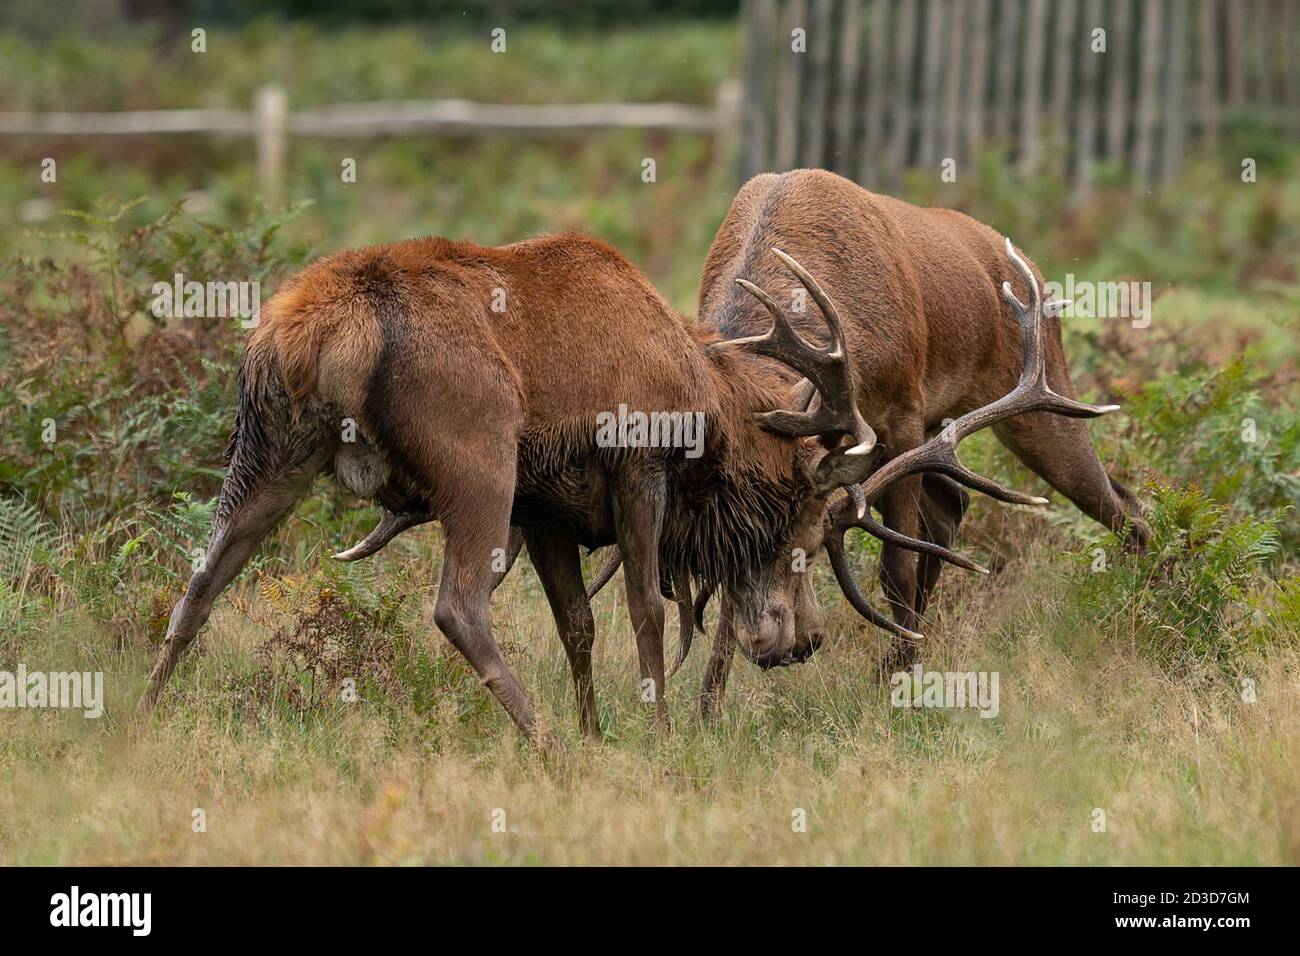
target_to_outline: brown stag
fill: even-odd
[[[530,736],[539,729],[532,704],[497,649],[489,621],[489,597],[508,562],[511,525],[522,529],[571,664],[583,730],[597,732],[590,659],[595,630],[580,574],[579,548],[616,544],[626,558],[627,592],[643,684],[660,725],[666,726],[660,576],[761,594],[763,568],[779,556],[804,504],[819,514],[836,483],[858,477],[847,449],[826,450],[797,416],[781,410],[791,397],[786,380],[693,332],[631,264],[602,242],[562,235],[494,249],[430,238],[335,255],[306,267],[266,304],[242,358],[235,420],[209,548],[173,613],[141,706],[151,710],[178,661],[210,614],[214,600],[322,471],[386,508],[381,526],[345,558],[374,552],[403,529],[436,517],[447,542],[434,620],[516,722]],[[672,447],[604,447],[598,442],[597,416],[618,407],[699,412],[706,426],[704,454],[693,458]],[[827,444],[851,435],[858,450],[869,448],[870,432],[851,412],[852,380],[842,355],[804,347],[786,358],[824,390],[816,422]]]
[[[1093,519],[1116,531],[1126,531],[1129,547],[1141,549],[1150,534],[1135,495],[1105,472],[1080,418],[1092,413],[1077,405],[1061,343],[1059,318],[1046,313],[1038,357],[1027,354],[1023,323],[1019,335],[1012,320],[1021,306],[997,291],[1008,281],[1025,290],[1019,271],[1033,277],[1024,293],[1037,308],[1041,273],[1013,262],[999,233],[961,213],[943,208],[924,208],[874,193],[822,169],[751,178],[734,200],[707,255],[701,284],[698,320],[702,328],[728,340],[757,334],[769,320],[750,297],[737,294],[736,277],[774,291],[790,285],[766,251],[779,246],[815,274],[841,311],[856,390],[856,407],[876,431],[878,470],[862,491],[883,516],[883,527],[860,509],[861,497],[845,498],[829,510],[824,541],[839,585],[859,613],[896,634],[885,668],[908,665],[916,651],[915,635],[943,561],[956,558],[949,550],[970,499],[961,485],[988,490],[951,460],[952,446],[972,430],[992,423],[995,434],[1021,461]],[[893,626],[869,605],[850,572],[843,535],[854,526],[883,540],[879,577],[892,612]],[[792,608],[777,604],[768,618],[794,614],[795,628],[781,660],[802,661],[815,649],[822,633],[822,613],[807,582]],[[750,657],[756,647],[770,659],[768,642],[745,632],[742,618],[719,632],[701,700],[717,702],[736,639]],[[1027,403],[1009,417],[1003,399],[1032,360],[1042,364],[1046,385],[1062,400]],[[820,321],[806,309],[791,316],[795,328],[809,340],[823,335]],[[790,376],[788,370],[774,365],[773,374]]]

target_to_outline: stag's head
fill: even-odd
[[[879,468],[875,433],[856,411],[853,374],[837,309],[815,280],[788,255],[773,249],[820,307],[831,336],[826,347],[811,344],[799,334],[767,293],[741,278],[736,281],[763,304],[773,317],[773,327],[767,335],[716,342],[711,349],[735,348],[777,359],[802,374],[793,408],[759,413],[763,428],[792,440],[795,474],[803,479],[807,493],[793,501],[788,539],[764,568],[723,590],[720,627],[731,629],[744,656],[763,669],[806,661],[825,638],[824,618],[812,587],[810,570],[815,553],[825,546],[838,584],[853,607],[868,621],[909,641],[922,638],[874,609],[858,587],[845,554],[844,534],[856,526],[891,544],[926,553],[969,570],[988,573],[972,561],[937,544],[914,539],[881,526],[871,516],[871,505],[889,483],[909,475],[934,471],[1000,500],[1021,504],[1047,504],[1045,499],[1008,489],[965,468],[955,456],[956,444],[972,433],[1001,420],[1037,410],[1077,417],[1091,417],[1115,410],[1115,406],[1094,407],[1056,394],[1047,386],[1042,335],[1043,303],[1035,275],[1007,240],[1006,252],[1030,291],[1029,304],[1020,303],[1007,282],[1001,290],[1019,326],[1024,363],[1019,383],[1006,397],[959,417],[926,444],[898,455]]]
[[[743,655],[762,668],[802,662],[817,649],[824,637],[825,619],[812,587],[810,567],[828,532],[829,499],[840,488],[853,489],[871,470],[877,436],[856,410],[853,373],[838,312],[816,280],[784,252],[773,250],[800,282],[823,313],[830,335],[826,346],[812,344],[796,331],[775,301],[764,290],[741,278],[735,281],[764,305],[774,319],[772,329],[766,335],[718,341],[709,348],[742,350],[778,360],[804,376],[795,389],[793,408],[756,413],[763,429],[791,440],[795,485],[803,491],[791,499],[787,538],[765,565],[725,586],[722,596],[722,626],[732,628]]]

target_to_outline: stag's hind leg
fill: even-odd
[[[539,737],[534,707],[501,654],[492,633],[490,618],[490,599],[498,574],[493,565],[494,553],[507,544],[512,495],[499,492],[474,495],[472,500],[461,501],[443,517],[443,525],[446,541],[444,564],[435,611],[435,624],[472,666],[483,684],[492,692],[511,718],[531,740]]]
[[[364,409],[379,446],[422,488],[442,526],[445,540],[444,561],[435,611],[435,624],[467,661],[517,725],[531,740],[540,738],[534,707],[500,653],[490,623],[490,598],[511,552],[511,514],[515,492],[518,442],[524,416],[517,381],[497,356],[460,337],[438,337],[429,326],[399,312],[384,317],[384,348],[369,384]]]
[[[592,669],[592,653],[595,635],[593,615],[582,579],[578,545],[573,541],[533,531],[526,533],[529,555],[541,581],[553,614],[559,635],[569,661],[576,693],[580,728],[589,737],[599,737]]]
[[[191,577],[184,595],[173,610],[164,640],[149,678],[148,686],[138,705],[142,714],[152,711],[177,664],[209,617],[214,601],[243,568],[265,538],[289,513],[306,492],[326,460],[323,449],[288,472],[259,486],[240,502],[228,517],[219,517],[214,525],[212,538],[202,563]],[[228,484],[240,476],[227,475]]]
[[[403,433],[445,439],[419,443],[408,440],[400,448],[408,463],[436,494],[437,510],[445,536],[444,562],[435,609],[435,624],[467,661],[517,725],[531,739],[540,739],[534,707],[501,654],[490,623],[490,597],[499,580],[502,554],[509,551],[511,534],[510,521],[515,487],[517,407],[505,398],[499,398],[494,410],[501,414],[487,419],[493,425],[456,432],[452,413],[426,415],[424,430]],[[484,408],[491,399],[481,395]],[[439,411],[452,406],[436,405]]]

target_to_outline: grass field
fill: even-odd
[[[4,863],[778,863],[1293,864],[1300,860],[1300,716],[1294,647],[1269,653],[1250,673],[1258,688],[1254,704],[1202,673],[1173,678],[1135,649],[1127,624],[1098,608],[1099,623],[1081,619],[1071,600],[1070,568],[1048,534],[1038,534],[990,584],[951,577],[931,623],[926,668],[1000,672],[1000,713],[988,721],[966,712],[897,710],[872,675],[881,643],[832,598],[834,643],[806,666],[766,675],[738,663],[721,724],[702,728],[689,710],[705,649],[669,687],[676,732],[658,743],[635,700],[635,660],[617,585],[599,601],[598,700],[607,742],[584,742],[576,733],[567,667],[530,567],[512,575],[494,603],[499,636],[563,745],[545,757],[528,748],[431,625],[428,560],[413,557],[374,575],[412,581],[409,639],[398,640],[353,705],[329,697],[303,714],[290,701],[304,685],[289,663],[258,658],[277,614],[249,583],[220,609],[151,728],[132,731],[132,705],[150,661],[141,648],[124,649],[71,606],[49,614],[26,662],[94,661],[109,686],[107,714],[98,721],[40,712],[6,714],[0,835]],[[206,832],[192,832],[195,808],[205,811]],[[1094,832],[1095,810],[1105,811],[1106,832]]]
[[[233,323],[159,322],[148,313],[150,284],[180,268],[197,278],[256,275],[269,289],[314,253],[431,232],[498,242],[543,229],[582,228],[615,242],[689,315],[705,250],[735,188],[714,178],[707,140],[624,136],[540,144],[398,141],[375,146],[352,193],[336,184],[337,158],[361,144],[294,146],[291,196],[315,202],[289,216],[253,200],[251,158],[233,147],[77,145],[57,183],[36,187],[30,170],[48,144],[28,144],[0,161],[0,429],[0,669],[103,671],[107,702],[99,720],[59,710],[0,709],[0,864],[594,863],[599,864],[1300,864],[1300,419],[1297,408],[1300,289],[1300,151],[1227,117],[1223,155],[1191,157],[1180,181],[1136,199],[1120,179],[1077,208],[1059,181],[1016,182],[989,160],[952,185],[910,181],[908,197],[964,208],[1014,237],[1053,278],[1143,278],[1158,294],[1149,328],[1089,317],[1066,323],[1067,355],[1082,391],[1126,408],[1090,426],[1104,461],[1147,502],[1156,534],[1150,554],[1134,558],[1060,499],[1046,512],[975,503],[958,543],[995,571],[988,579],[946,570],[926,622],[925,668],[999,674],[999,714],[896,708],[876,671],[885,643],[846,605],[822,560],[814,573],[832,640],[805,665],[762,673],[738,659],[720,723],[702,727],[691,710],[708,649],[705,637],[667,690],[675,732],[658,740],[637,699],[635,655],[619,578],[597,599],[597,694],[604,741],[579,738],[568,669],[536,576],[525,557],[493,598],[496,636],[560,743],[544,755],[526,744],[432,624],[441,551],[437,528],[413,530],[371,561],[340,567],[326,557],[369,530],[375,511],[324,482],[222,599],[151,721],[137,725],[133,708],[195,551],[205,543],[232,413],[241,332]],[[247,52],[242,72],[149,55],[149,37],[67,40],[45,59],[12,35],[0,41],[0,94],[17,109],[243,104],[269,75],[285,83],[294,102],[472,93],[482,99],[672,99],[709,103],[716,80],[735,72],[736,43],[730,26],[686,24],[587,37],[539,27],[511,36],[518,57],[494,75],[471,38],[398,29],[321,34],[254,27],[216,39]],[[1023,488],[1045,491],[987,435],[962,446],[968,465]],[[875,577],[875,546],[864,538],[851,547],[860,575]],[[648,149],[660,157],[661,182],[646,188],[635,175]],[[1260,182],[1239,181],[1241,154],[1260,157]]]

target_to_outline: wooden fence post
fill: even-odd
[[[742,117],[742,86],[737,80],[729,79],[719,83],[715,97],[715,107],[716,129],[714,137],[714,169],[716,177],[729,185],[734,181],[737,168],[740,164],[737,153],[737,144],[740,137]],[[747,169],[743,174],[747,179],[753,173]]]
[[[1201,131],[1213,150],[1217,149],[1219,142],[1219,118],[1220,88],[1218,62],[1219,23],[1216,10],[1216,0],[1200,0],[1199,35],[1199,56],[1198,69],[1201,117]]]
[[[800,139],[801,59],[808,54],[792,50],[792,33],[797,28],[807,30],[806,0],[789,0],[778,36],[776,114],[774,154],[772,167],[774,171],[783,172],[795,168],[798,162]]]
[[[1022,91],[1020,130],[1020,169],[1023,174],[1033,174],[1038,167],[1039,157],[1039,126],[1043,73],[1042,69],[1047,17],[1046,0],[1030,0],[1024,34],[1024,80]]]
[[[747,0],[743,9],[746,26],[744,41],[743,91],[744,103],[744,152],[742,178],[747,179],[770,168],[773,142],[773,127],[772,118],[773,90],[772,86],[774,41],[778,16],[776,0]]]
[[[1169,39],[1163,137],[1161,144],[1160,179],[1171,179],[1181,167],[1186,137],[1186,94],[1188,49],[1187,10],[1184,3],[1176,2],[1170,8],[1168,29]]]
[[[256,92],[254,105],[257,145],[257,169],[259,186],[264,203],[271,207],[279,203],[287,150],[288,98],[284,90],[276,86],[263,86]]]
[[[1106,55],[1092,51],[1092,30],[1103,27],[1103,0],[1086,0],[1083,12],[1081,64],[1081,98],[1078,113],[1078,136],[1075,165],[1075,195],[1079,198],[1087,197],[1092,187],[1093,171],[1098,136],[1099,60]]]
[[[888,75],[888,62],[890,23],[890,0],[872,0],[870,15],[870,32],[869,75],[865,106],[865,114],[862,118],[863,142],[860,170],[860,182],[871,189],[879,185],[882,167],[881,155],[884,151],[884,132],[885,94]]]
[[[892,188],[901,184],[904,169],[909,165],[913,110],[913,71],[915,60],[917,25],[917,8],[914,3],[904,2],[899,9],[900,20],[897,31],[896,54],[893,63],[894,87],[894,114],[890,137],[890,159],[886,172],[887,181]]]
[[[806,25],[808,44],[806,75],[808,79],[797,108],[800,120],[798,124],[800,144],[798,164],[807,167],[825,166],[828,117],[828,95],[831,78],[832,36],[834,29],[832,0],[813,0]]]
[[[1165,27],[1164,16],[1164,0],[1148,0],[1141,8],[1139,81],[1138,102],[1136,115],[1137,125],[1133,151],[1132,169],[1135,181],[1144,186],[1153,178],[1154,143],[1159,112],[1157,86],[1160,70],[1160,51]]]

